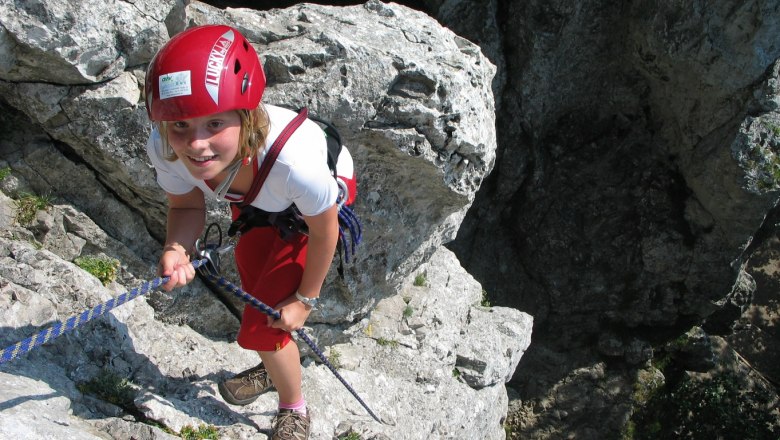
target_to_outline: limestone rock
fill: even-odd
[[[308,333],[341,365],[338,370],[386,424],[377,424],[309,350],[304,348],[304,387],[315,421],[311,439],[330,439],[350,431],[368,438],[505,438],[502,424],[507,406],[505,383],[530,340],[530,316],[502,309],[478,310],[482,289],[442,244],[452,239],[485,176],[493,169],[496,145],[491,81],[496,69],[473,44],[447,30],[429,16],[398,5],[374,1],[346,8],[304,5],[264,12],[214,8],[198,2],[89,3],[81,1],[45,0],[16,9],[2,4],[0,85],[3,136],[0,155],[11,174],[2,181],[0,255],[0,319],[6,330],[0,338],[5,345],[137,287],[154,276],[166,206],[144,150],[149,129],[142,98],[144,66],[166,38],[192,24],[222,22],[236,25],[258,49],[268,74],[267,103],[302,106],[336,123],[357,164],[359,180],[357,211],[363,222],[365,242],[343,281],[330,274],[321,311],[311,317]],[[222,438],[251,439],[266,436],[277,405],[275,393],[268,393],[247,407],[230,407],[218,395],[216,383],[257,363],[257,355],[239,348],[233,341],[238,321],[199,281],[171,293],[149,292],[1,366],[3,378],[8,378],[0,403],[14,407],[13,417],[0,417],[0,431],[16,437],[51,435],[60,438],[168,438],[147,423],[161,423],[177,431],[188,425],[214,425]],[[116,279],[105,285],[71,262],[81,255],[102,255],[121,261]],[[14,200],[29,192],[54,197],[28,227],[13,221]],[[487,367],[459,378],[456,363],[459,357]],[[410,276],[425,270],[429,282],[424,289],[411,286]],[[209,220],[226,223],[224,207],[210,204]],[[56,408],[48,422],[39,422],[41,407]]]

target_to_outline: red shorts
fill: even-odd
[[[307,236],[298,233],[294,241],[284,241],[274,227],[254,227],[241,237],[235,251],[235,257],[243,289],[265,304],[273,308],[280,302],[296,292],[299,287],[306,261]],[[269,327],[267,323],[267,314],[247,304],[244,310],[240,329],[237,338],[238,345],[246,349],[261,351],[272,351],[279,350],[291,341],[291,334],[282,330]]]

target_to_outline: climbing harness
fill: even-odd
[[[36,347],[48,342],[70,330],[82,325],[135,298],[159,287],[169,281],[171,277],[159,277],[151,281],[145,282],[140,286],[111,299],[105,303],[71,317],[4,349],[0,355],[0,364],[10,361],[31,350]],[[217,255],[226,252],[232,244],[228,244],[220,249],[212,248],[202,254],[209,255],[192,262],[193,267],[205,275],[223,289],[231,293],[257,309],[276,319],[282,317],[279,313],[212,271],[215,267],[210,259]],[[325,365],[377,422],[383,423],[338,372],[319,348],[305,333],[302,328],[294,332],[306,343]]]
[[[337,183],[339,191],[336,202],[338,210],[339,230],[339,239],[337,248],[340,258],[338,273],[343,278],[342,252],[344,261],[349,263],[362,239],[362,226],[356,214],[349,206],[355,199],[355,188],[350,189],[349,185],[338,175],[337,166],[343,145],[340,136],[334,126],[325,120],[310,115],[304,106],[282,131],[265,155],[249,190],[241,201],[233,203],[239,214],[229,227],[227,235],[232,238],[238,233],[245,233],[251,228],[261,226],[272,226],[277,229],[282,239],[289,240],[299,233],[308,234],[307,226],[296,206],[292,205],[281,212],[268,212],[252,206],[251,203],[257,196],[279,154],[289,138],[307,118],[321,124],[326,135],[327,149],[327,163],[332,175]]]

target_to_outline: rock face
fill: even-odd
[[[777,157],[780,140],[778,104],[778,1],[718,1],[700,5],[664,2],[510,2],[445,0],[435,3],[441,22],[480,45],[496,65],[505,66],[505,83],[497,83],[498,158],[496,168],[480,192],[452,248],[470,272],[483,284],[494,302],[519,308],[535,316],[534,342],[522,360],[514,383],[529,414],[520,438],[566,437],[611,438],[619,436],[630,414],[633,378],[605,370],[604,363],[619,370],[644,366],[657,347],[703,322],[708,331],[727,331],[753,297],[752,266],[760,264],[765,275],[776,272],[777,259],[767,262],[767,243],[775,234],[779,181]],[[777,309],[768,306],[777,289],[762,294],[763,308],[745,321],[764,326],[741,339],[745,353],[757,354],[748,341],[765,341],[777,332],[770,320]],[[458,20],[454,13],[469,5],[486,17],[493,13],[496,24],[484,25],[484,20]],[[485,31],[501,28],[500,51]],[[753,260],[755,249],[764,249],[760,260]]]
[[[114,2],[46,1],[0,6],[1,167],[12,170],[0,183],[4,193],[18,200],[26,193],[54,196],[54,205],[23,228],[17,224],[15,203],[3,197],[0,212],[3,227],[0,311],[6,344],[152,277],[166,207],[142,148],[148,129],[140,95],[146,62],[169,36],[195,23],[228,22],[243,30],[261,53],[269,78],[268,102],[309,109],[335,122],[357,160],[360,178],[357,210],[364,222],[366,243],[343,281],[329,277],[324,310],[311,317],[312,333],[386,425],[375,424],[309,353],[305,361],[307,397],[317,413],[317,439],[353,432],[367,438],[502,438],[499,422],[505,413],[504,382],[520,363],[512,383],[519,393],[513,403],[521,438],[611,438],[620,436],[633,409],[638,376],[662,383],[659,371],[642,370],[665,343],[696,328],[695,351],[678,353],[683,369],[704,370],[713,365],[707,333],[729,334],[727,341],[777,384],[777,302],[778,146],[780,142],[778,1],[715,1],[705,5],[662,2],[501,2],[494,0],[427,0],[423,3],[451,33],[422,13],[376,1],[345,8],[305,6],[262,12],[213,8],[198,2]],[[155,420],[177,429],[187,424],[214,424],[229,438],[248,438],[266,432],[275,397],[268,395],[246,410],[226,406],[215,393],[214,382],[256,361],[230,343],[238,324],[234,314],[197,282],[174,295],[150,294],[88,327],[0,368],[5,384],[0,432],[9,436],[164,438],[167,434],[140,421]],[[120,407],[79,389],[107,370],[131,380],[131,402]],[[108,255],[122,262],[116,283],[104,288],[68,262],[82,255]],[[490,301],[534,314],[534,342],[529,348],[531,318],[506,307],[481,308],[482,290],[442,245],[457,233],[459,238],[449,246],[484,288]],[[209,219],[224,223],[223,208],[213,204]]]
[[[153,278],[164,225],[165,202],[143,148],[149,131],[141,94],[146,63],[169,36],[193,24],[222,22],[237,26],[257,48],[268,74],[267,103],[303,107],[335,123],[356,160],[359,182],[356,210],[364,223],[364,244],[342,280],[329,276],[322,311],[311,316],[309,333],[339,365],[341,374],[384,421],[376,424],[325,367],[308,352],[304,359],[304,391],[316,418],[311,438],[328,439],[352,432],[367,438],[503,438],[507,401],[505,385],[530,342],[532,319],[512,308],[480,306],[483,290],[442,244],[452,239],[484,178],[494,167],[496,144],[491,81],[496,70],[475,45],[451,33],[425,14],[372,0],[364,5],[342,8],[307,5],[265,12],[214,8],[198,2],[111,2],[49,1],[0,6],[1,38],[0,88],[3,138],[0,142],[0,168],[11,173],[0,180],[0,260],[0,341],[7,346]],[[198,281],[170,295],[154,291],[0,367],[3,384],[0,434],[10,438],[171,438],[151,422],[179,431],[188,426],[214,425],[223,439],[257,438],[268,433],[277,398],[271,392],[247,407],[230,407],[217,395],[216,382],[257,362],[256,357],[233,344],[239,320]],[[116,279],[105,286],[72,262],[83,256],[111,257],[121,262]],[[48,207],[23,221],[18,210],[28,193],[49,199]],[[223,206],[210,205],[209,220],[228,225]]]

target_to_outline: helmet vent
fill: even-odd
[[[245,73],[242,81],[241,90],[241,94],[243,95],[246,91],[248,87],[249,83],[249,74],[247,73]]]
[[[240,60],[236,60],[234,66],[234,74],[237,74],[241,69],[241,65],[239,61]]]

